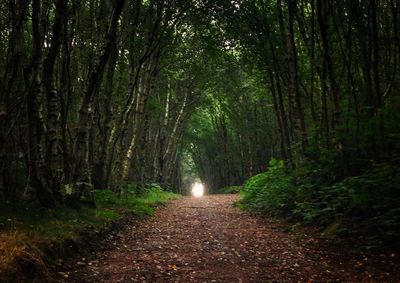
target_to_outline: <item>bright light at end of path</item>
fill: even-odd
[[[192,189],[192,195],[196,197],[200,197],[204,195],[204,185],[201,183],[197,183],[199,182],[195,183],[194,182]]]

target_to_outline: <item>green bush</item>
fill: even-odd
[[[283,161],[271,160],[267,171],[254,176],[247,180],[241,191],[242,198],[239,202],[240,207],[268,215],[280,215],[300,223],[315,225],[323,229],[335,227],[335,231],[329,231],[335,234],[339,232],[354,233],[365,236],[368,241],[388,244],[400,238],[400,180],[399,167],[389,163],[371,166],[355,176],[342,177],[339,166],[330,162],[331,158],[323,158],[317,161],[308,161],[289,174],[285,172]]]
[[[251,177],[245,184],[242,191],[242,198],[239,204],[246,209],[271,215],[279,215],[283,214],[289,210],[292,204],[292,199],[294,195],[294,188],[291,181],[291,177],[285,172],[284,164],[283,161],[272,159],[269,164],[268,170],[265,172]]]
[[[368,220],[370,226],[380,226],[390,222],[393,225],[399,225],[400,216],[399,212],[400,188],[400,177],[397,169],[387,164],[383,164],[375,167],[358,176],[348,177],[341,181],[329,186],[318,186],[307,184],[299,185],[296,208],[293,212],[301,216],[305,222],[319,223],[325,225],[330,223],[335,220],[343,218],[356,218],[362,220]],[[308,199],[303,197],[308,194]]]

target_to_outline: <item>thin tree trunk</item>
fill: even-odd
[[[67,13],[67,0],[57,0],[56,3],[55,19],[52,30],[51,46],[43,64],[43,71],[44,85],[47,101],[47,131],[46,135],[47,143],[47,174],[48,184],[57,198],[61,201],[60,188],[62,180],[61,165],[61,156],[59,150],[60,143],[59,126],[60,101],[60,97],[56,87],[54,72],[55,61],[60,49],[62,42],[66,13]]]
[[[143,127],[144,115],[147,108],[147,103],[149,95],[151,79],[152,78],[153,66],[154,62],[149,62],[147,69],[145,73],[145,77],[142,79],[138,89],[134,117],[134,124],[132,136],[128,149],[124,155],[124,159],[122,165],[122,180],[127,180],[129,175],[129,170],[131,166],[131,161],[134,155],[135,151],[137,147],[138,139],[141,133]]]
[[[45,207],[55,207],[55,202],[54,196],[46,181],[46,166],[44,158],[43,148],[44,124],[41,113],[42,105],[41,97],[42,79],[42,67],[44,34],[47,23],[46,21],[48,4],[47,1],[41,4],[39,0],[33,0],[32,5],[32,18],[33,40],[33,53],[30,65],[26,71],[25,77],[27,88],[27,108],[29,131],[28,129],[29,149],[29,183],[35,190],[40,203]]]
[[[0,193],[3,192],[6,198],[10,200],[15,200],[15,188],[9,184],[10,176],[6,143],[10,132],[10,128],[8,124],[9,99],[14,85],[15,80],[18,76],[23,48],[23,22],[25,19],[28,2],[29,1],[20,0],[16,1],[9,1],[11,24],[11,32],[8,44],[8,56],[4,72],[2,85],[0,85]]]
[[[68,120],[69,112],[71,105],[71,92],[72,94],[71,85],[71,54],[70,41],[68,33],[68,21],[67,17],[64,17],[63,32],[62,54],[61,58],[60,85],[60,118],[61,136],[61,140],[60,144],[62,152],[63,168],[63,172],[64,182],[67,184],[71,182],[71,156],[72,150],[70,144],[71,144],[68,140]]]
[[[96,162],[94,170],[94,188],[106,188],[108,187],[106,167],[106,162],[110,156],[108,156],[109,150],[109,141],[112,125],[112,120],[113,116],[112,109],[113,84],[115,69],[118,55],[116,50],[114,50],[111,56],[108,64],[108,68],[106,78],[106,83],[103,107],[104,118],[103,119],[99,145],[99,155]]]
[[[327,2],[322,0],[317,0],[317,5],[319,25],[322,44],[323,50],[323,56],[326,67],[327,74],[329,85],[329,90],[330,98],[332,102],[333,110],[333,130],[336,131],[341,122],[341,111],[339,99],[339,94],[338,87],[335,76],[334,72],[334,68],[332,60],[329,42],[328,35],[328,28],[327,17],[328,11]],[[340,141],[336,141],[334,142],[337,147],[341,147]]]
[[[296,9],[296,0],[289,0],[288,7],[288,21],[286,31],[285,43],[287,52],[288,77],[289,79],[288,88],[289,104],[291,109],[290,113],[292,117],[293,126],[296,137],[300,140],[301,144],[301,152],[304,154],[306,150],[308,141],[306,128],[304,116],[301,104],[299,86],[296,45],[294,39],[294,30],[293,26],[295,9]],[[277,0],[278,10],[278,17],[282,18],[279,22],[284,22],[282,13],[281,0]]]
[[[276,90],[274,79],[271,70],[269,73],[269,77],[271,85],[271,91],[273,99],[274,110],[276,114],[278,123],[279,130],[281,137],[281,152],[283,160],[287,163],[288,161],[288,152],[287,154],[288,146],[286,140],[283,123],[282,118],[282,113],[280,112],[278,102]]]
[[[373,84],[374,96],[375,100],[374,105],[374,114],[378,116],[377,143],[376,153],[376,157],[379,161],[381,158],[383,148],[384,130],[382,113],[379,111],[382,106],[382,99],[379,67],[380,63],[379,50],[379,45],[377,15],[378,5],[376,0],[371,0],[369,6],[370,4],[371,32],[372,57],[371,59]]]
[[[78,201],[82,195],[89,201],[87,202],[94,204],[89,166],[89,158],[88,154],[89,146],[89,136],[91,121],[91,109],[93,100],[97,94],[103,75],[107,63],[111,54],[116,47],[116,40],[119,17],[121,15],[125,0],[117,0],[114,7],[106,38],[106,44],[102,54],[89,76],[88,82],[80,108],[79,113],[77,132],[74,147],[74,163],[72,173],[72,179],[74,187],[74,192],[70,204],[74,205],[78,205]]]

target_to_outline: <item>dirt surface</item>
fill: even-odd
[[[60,281],[67,282],[377,282],[398,282],[399,276],[391,260],[396,254],[378,256],[378,258],[360,257],[325,241],[303,233],[301,236],[285,231],[288,225],[281,221],[255,217],[234,207],[237,195],[215,195],[197,198],[187,197],[172,201],[165,207],[158,210],[155,216],[136,225],[127,227],[114,236],[109,236],[103,243],[103,250],[96,251],[88,258],[78,258],[64,264],[63,270],[59,272]]]

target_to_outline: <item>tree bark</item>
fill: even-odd
[[[35,189],[39,202],[45,207],[53,207],[56,205],[53,193],[49,188],[47,181],[46,174],[47,170],[44,157],[43,148],[43,139],[45,132],[45,128],[42,115],[42,101],[41,97],[42,89],[43,51],[44,35],[47,24],[47,20],[48,2],[42,2],[39,0],[33,0],[32,5],[32,18],[33,40],[33,53],[30,65],[26,70],[25,77],[27,88],[27,109],[29,130],[28,134],[29,144],[29,184]]]
[[[88,82],[79,111],[77,131],[74,146],[74,162],[72,172],[72,180],[74,188],[73,196],[71,200],[70,204],[77,205],[78,200],[83,196],[89,203],[94,204],[89,164],[88,149],[89,151],[89,128],[91,124],[91,118],[92,104],[93,100],[98,93],[105,67],[114,49],[116,49],[116,42],[118,23],[125,1],[126,0],[116,0],[106,38],[106,43],[103,51],[98,61],[89,75]]]
[[[339,98],[339,92],[334,71],[333,61],[332,60],[329,41],[328,36],[328,18],[327,16],[328,12],[327,1],[317,0],[317,6],[319,26],[323,52],[323,56],[326,68],[327,73],[330,98],[332,103],[333,109],[333,120],[332,127],[335,132],[337,130],[341,122],[341,110]],[[340,141],[336,140],[334,143],[336,147],[341,147]]]
[[[45,78],[44,83],[44,88],[47,100],[47,132],[46,136],[47,142],[47,174],[48,184],[52,190],[57,199],[61,201],[60,189],[62,182],[61,161],[62,158],[59,150],[60,146],[59,122],[60,104],[60,97],[56,85],[54,71],[55,62],[59,52],[62,42],[65,21],[67,10],[67,0],[56,0],[55,20],[52,29],[52,36],[50,48],[43,64],[43,73],[42,77]]]
[[[115,69],[118,55],[116,50],[114,50],[111,56],[108,64],[108,68],[106,78],[106,83],[103,106],[103,110],[104,116],[100,133],[99,151],[99,155],[96,162],[93,170],[94,178],[94,187],[98,189],[103,188],[108,188],[108,184],[106,168],[107,161],[109,157],[108,155],[109,151],[109,142],[112,125],[112,121],[113,115],[112,108],[113,84]]]
[[[294,39],[294,29],[293,25],[296,6],[296,0],[289,0],[288,5],[288,21],[286,29],[285,43],[287,55],[286,59],[288,68],[288,93],[290,110],[295,136],[300,140],[301,146],[301,152],[303,155],[306,151],[308,140],[306,127],[300,96],[298,72],[296,47]],[[280,22],[284,24],[282,12],[281,0],[277,0],[278,10],[278,17],[281,18]]]
[[[9,181],[10,177],[8,156],[6,143],[11,130],[8,122],[9,100],[14,84],[19,72],[23,48],[23,23],[25,19],[28,2],[29,1],[20,0],[16,1],[9,1],[11,24],[11,33],[9,37],[7,54],[8,56],[0,88],[0,193],[4,192],[5,198],[13,201],[16,197],[14,188],[10,185]]]

